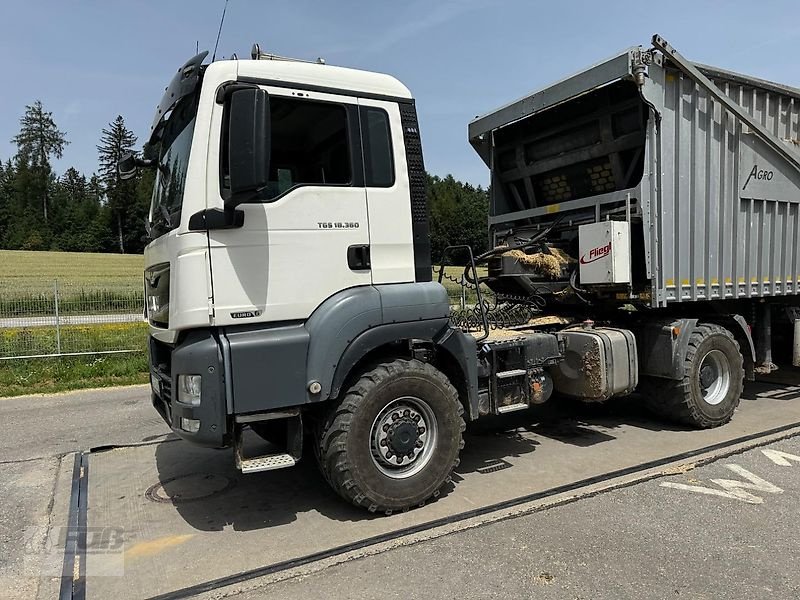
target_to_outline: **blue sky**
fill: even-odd
[[[330,64],[387,72],[401,79],[416,97],[428,171],[486,185],[489,173],[466,141],[468,120],[630,46],[649,43],[652,33],[659,32],[688,58],[799,87],[800,2],[796,0],[729,1],[675,0],[662,4],[622,1],[421,0],[391,1],[230,0],[218,54],[248,56],[252,43],[258,41],[266,51],[304,58],[325,57]],[[196,41],[202,49],[212,49],[224,0],[101,0],[48,0],[22,1],[0,0],[0,54],[5,58],[0,93],[0,161],[16,151],[11,142],[26,104],[41,99],[71,143],[55,166],[59,173],[71,165],[88,174],[96,170],[96,145],[102,127],[121,113],[130,127],[143,138],[162,91],[175,69],[194,53]]]

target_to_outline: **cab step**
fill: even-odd
[[[237,452],[237,468],[243,473],[251,473],[274,470],[284,468],[291,467],[297,464],[297,460],[291,455],[287,453],[282,453],[259,456],[248,458],[243,458]]]
[[[295,466],[301,460],[303,444],[303,428],[300,414],[288,414],[282,412],[273,414],[258,415],[259,420],[249,419],[236,426],[234,440],[234,451],[236,467],[243,473],[253,473],[281,469]],[[255,423],[265,421],[279,425],[277,431],[267,430],[266,436],[251,431]],[[279,431],[282,424],[286,427],[285,442],[276,442],[273,438]],[[245,448],[249,448],[252,453],[246,453]],[[245,443],[245,436],[251,441]]]

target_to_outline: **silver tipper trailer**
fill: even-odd
[[[573,231],[586,224],[586,232],[600,233],[597,245],[587,244],[602,257],[580,255],[580,281],[586,286],[603,285],[623,302],[633,301],[655,308],[685,302],[786,296],[800,294],[800,90],[690,62],[656,34],[652,49],[634,48],[477,119],[469,125],[469,140],[492,171],[489,230],[496,244],[559,221]],[[501,272],[507,282],[497,289],[522,292],[532,287],[525,277],[514,277],[511,268]],[[609,220],[619,222],[616,236],[593,224]],[[623,269],[615,269],[612,258],[615,253],[631,254]],[[563,229],[549,238],[567,242],[571,234]],[[605,253],[604,234],[615,242]]]

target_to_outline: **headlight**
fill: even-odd
[[[180,421],[180,425],[181,429],[190,433],[198,433],[201,424],[199,420],[189,419],[181,417]]]
[[[168,305],[167,302],[167,298],[161,295],[147,295],[147,315],[150,320],[156,320]]]
[[[195,406],[201,405],[201,398],[202,376],[198,375],[179,375],[177,379],[178,395],[177,400],[184,404]]]

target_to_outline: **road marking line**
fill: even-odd
[[[785,491],[736,464],[723,465],[749,482],[727,479],[712,479],[711,481],[724,489],[722,490],[703,486],[691,485],[673,482],[662,482],[659,486],[732,499],[754,504],[762,504],[764,499],[745,490],[749,490],[778,494]]]
[[[762,449],[761,452],[775,464],[781,466],[791,467],[792,465],[790,461],[800,462],[800,457],[786,452],[770,449]]]
[[[179,545],[194,537],[194,533],[181,535],[168,536],[135,544],[123,553],[126,559],[157,554],[168,548]]]

